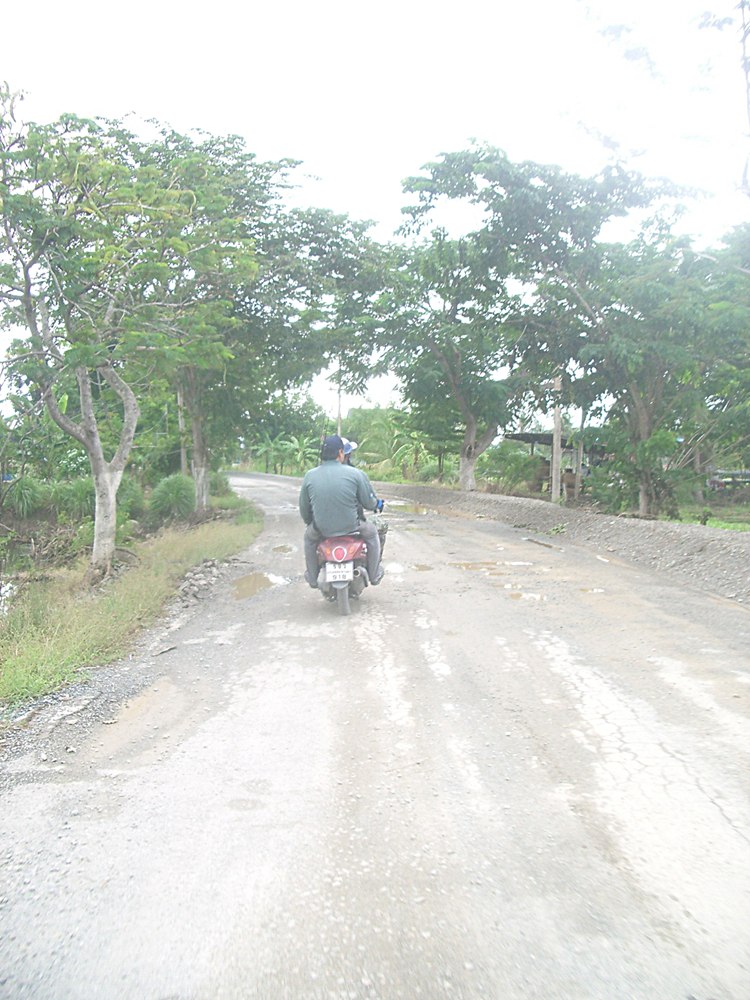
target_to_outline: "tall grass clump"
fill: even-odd
[[[29,518],[44,508],[49,500],[49,489],[44,483],[31,477],[23,476],[12,483],[7,496],[7,504],[16,516],[23,518]]]
[[[211,495],[217,497],[223,497],[232,493],[228,476],[223,471],[215,471],[210,473],[209,490]]]
[[[117,504],[118,514],[127,519],[136,519],[143,515],[146,509],[145,497],[143,489],[136,479],[126,475],[122,478],[117,495]]]
[[[89,476],[73,480],[58,482],[53,485],[51,495],[51,506],[58,519],[64,519],[74,522],[93,517],[95,508],[95,492],[93,478]]]
[[[170,520],[186,520],[194,512],[196,499],[194,480],[178,473],[161,480],[154,488],[151,495],[149,507],[152,519],[160,523],[165,523]]]

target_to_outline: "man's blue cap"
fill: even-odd
[[[343,450],[344,446],[341,436],[335,435],[331,435],[324,439],[321,451],[321,456],[322,460],[329,460],[338,458],[339,452]]]

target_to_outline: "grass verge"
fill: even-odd
[[[745,532],[750,531],[750,505],[744,504],[727,504],[712,506],[682,505],[680,509],[683,523],[698,522],[712,528],[719,528],[724,530]]]
[[[212,521],[189,529],[171,528],[133,547],[136,564],[92,591],[85,584],[87,561],[53,573],[47,580],[30,582],[0,621],[0,707],[51,692],[75,677],[82,668],[109,663],[125,654],[140,631],[154,622],[174,593],[176,585],[188,569],[209,558],[222,559],[241,551],[256,538],[262,527],[262,514],[247,505],[232,520]]]

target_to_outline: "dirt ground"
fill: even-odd
[[[646,520],[597,513],[538,500],[480,493],[462,493],[453,490],[424,486],[377,483],[378,494],[386,498],[400,498],[449,513],[499,520],[514,527],[548,535],[551,544],[564,539],[591,548],[605,556],[609,553],[636,566],[657,570],[686,585],[750,605],[750,532],[735,532],[698,525]]]

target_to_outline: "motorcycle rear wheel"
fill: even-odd
[[[348,586],[346,587],[337,588],[336,593],[336,598],[338,610],[340,614],[345,616],[350,614],[349,590]]]

